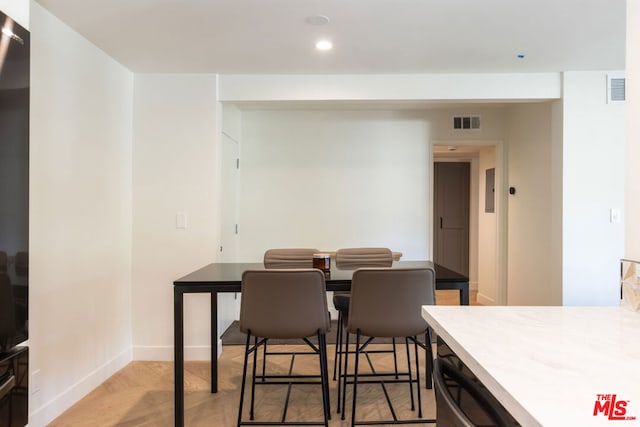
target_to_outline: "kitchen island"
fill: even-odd
[[[523,426],[594,426],[608,425],[625,426],[640,425],[640,314],[623,307],[535,307],[423,306],[423,316],[438,336],[512,416]]]

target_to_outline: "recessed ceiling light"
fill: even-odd
[[[329,23],[329,19],[327,16],[321,15],[311,15],[313,16],[309,16],[306,18],[306,22],[311,25],[321,26]]]
[[[331,42],[327,40],[320,40],[315,44],[316,49],[324,51],[331,50],[333,46]]]

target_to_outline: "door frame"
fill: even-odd
[[[508,217],[507,190],[507,161],[504,142],[500,140],[466,140],[462,139],[457,141],[445,140],[434,140],[430,142],[429,159],[429,172],[431,183],[428,198],[428,220],[429,227],[433,228],[434,212],[434,164],[435,158],[433,150],[435,146],[475,146],[479,148],[483,146],[494,146],[496,159],[495,184],[496,197],[495,202],[496,224],[497,233],[496,240],[495,268],[497,281],[496,288],[496,305],[506,305],[508,288],[507,279],[508,266],[507,249],[507,221]],[[457,158],[452,158],[452,161],[470,161],[473,169],[473,155],[460,154]],[[429,252],[433,258],[434,250],[434,240],[433,231],[431,231],[432,236],[429,240]]]

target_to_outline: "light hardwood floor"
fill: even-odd
[[[174,417],[173,408],[173,362],[134,361],[110,378],[51,423],[50,427],[163,426],[172,426]],[[213,395],[209,391],[210,366],[208,362],[185,362],[185,426],[236,426],[243,359],[243,346],[225,346],[219,361],[219,392]],[[291,396],[287,420],[315,420],[322,419],[319,386],[295,386]],[[388,419],[390,415],[380,385],[370,384],[358,388],[358,419]],[[277,418],[281,414],[286,386],[264,386],[256,391],[256,416],[263,420]],[[409,397],[407,385],[393,385],[389,390],[399,417],[416,418],[416,414],[408,408]],[[435,404],[433,392],[424,388],[424,351],[420,350],[421,385],[423,418],[435,418]],[[330,379],[330,392],[332,411],[331,427],[341,427],[349,425],[350,407],[349,390],[347,404],[347,420],[342,421],[336,412],[337,384]],[[296,371],[317,370],[317,358],[313,356],[299,356],[296,360]],[[458,304],[457,291],[438,291],[438,305]],[[391,355],[373,355],[376,370],[392,369]],[[283,356],[269,357],[269,370],[286,370],[289,359]],[[332,373],[334,346],[328,345],[330,373]],[[472,291],[470,298],[473,305],[476,300],[476,292]],[[406,366],[406,358],[400,358],[400,366]],[[287,350],[306,347],[286,346]],[[398,346],[400,355],[404,354],[403,347]]]

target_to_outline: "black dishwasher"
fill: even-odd
[[[28,347],[15,347],[5,353],[0,353],[0,427],[22,427],[26,425],[28,420]]]
[[[437,342],[437,359],[434,369],[434,376],[437,410],[437,427],[456,427],[489,426],[509,427],[520,425],[475,376],[472,372],[439,336]]]

